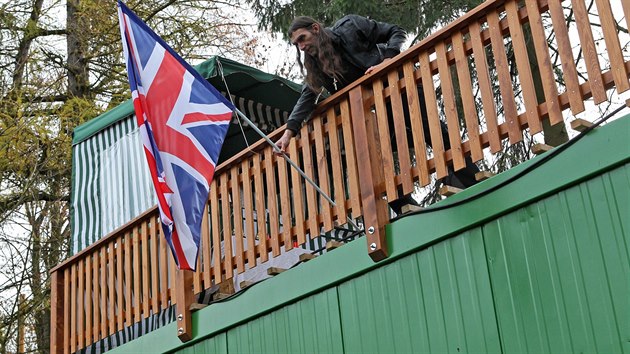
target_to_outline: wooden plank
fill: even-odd
[[[233,259],[232,244],[232,236],[231,213],[233,209],[230,205],[230,194],[228,190],[228,173],[223,173],[219,176],[220,180],[220,193],[222,208],[221,210],[222,220],[224,259],[223,261],[225,276],[228,279],[232,277],[234,269],[232,259]]]
[[[352,120],[350,113],[349,103],[346,99],[340,102],[340,108],[343,132],[343,136],[345,152],[345,156],[347,160],[347,172],[352,212],[352,217],[356,218],[362,214],[359,183],[358,178],[358,167],[356,159],[354,137],[353,135]]]
[[[99,252],[100,248],[97,248],[92,255],[92,267],[93,289],[92,306],[94,313],[93,320],[91,325],[93,329],[93,342],[99,341],[98,340],[103,337],[100,333],[100,320],[101,314],[100,307],[100,277],[99,273],[100,263],[100,257]]]
[[[630,89],[630,82],[628,78],[628,73],[625,67],[624,57],[619,40],[619,35],[617,31],[617,22],[616,22],[612,12],[610,0],[596,0],[597,9],[598,11],[606,45],[606,49],[611,65],[611,70],[617,91],[619,94]],[[627,47],[625,50],[626,54],[629,53]]]
[[[621,1],[622,6],[626,23],[627,28],[629,28],[630,30],[630,2],[626,1]]]
[[[125,289],[124,293],[125,313],[124,317],[125,321],[125,326],[131,326],[133,323],[132,294],[133,275],[132,264],[132,252],[133,250],[132,231],[125,232],[124,241],[124,277]]]
[[[332,176],[334,192],[334,198],[336,205],[337,203],[336,210],[337,221],[341,226],[347,222],[346,195],[344,187],[344,180],[341,156],[341,151],[339,139],[339,130],[334,107],[331,107],[327,112],[328,123],[329,127],[329,139],[332,168]]]
[[[478,181],[482,181],[490,178],[494,176],[495,176],[495,174],[489,171],[480,171],[475,174],[475,179]]]
[[[437,178],[440,179],[448,175],[448,173],[444,153],[444,144],[442,137],[434,83],[430,68],[429,55],[427,52],[422,52],[419,57],[421,74],[424,91],[426,105],[431,139],[431,145],[433,152]]]
[[[87,255],[85,259],[85,275],[86,283],[85,287],[86,291],[86,297],[84,302],[85,306],[85,340],[86,346],[94,342],[93,333],[93,318],[92,313],[93,309],[92,305],[93,299],[93,289],[94,285],[92,275],[92,255]],[[51,310],[55,303],[51,301]],[[54,283],[51,282],[51,290]],[[56,351],[52,350],[51,349],[51,353]],[[55,319],[54,318],[51,314],[51,318]],[[50,338],[53,338],[52,333]]]
[[[344,243],[339,241],[333,240],[329,240],[331,241],[327,241],[325,247],[327,251],[331,251],[344,245]]]
[[[523,138],[518,120],[518,114],[514,98],[515,96],[512,86],[512,82],[511,78],[509,65],[506,54],[503,35],[499,23],[499,17],[496,11],[490,11],[487,16],[492,46],[503,106],[505,119],[508,129],[509,143],[514,144],[520,142]]]
[[[454,169],[459,170],[465,167],[466,165],[462,149],[460,127],[456,102],[455,101],[455,92],[450,67],[447,61],[447,56],[444,42],[439,42],[436,46],[437,63],[444,102],[444,108],[448,129],[448,133],[450,144],[450,149],[453,161]]]
[[[108,260],[107,277],[109,294],[108,296],[109,300],[108,305],[108,317],[109,333],[112,334],[116,332],[116,308],[115,303],[116,299],[115,288],[115,253],[114,246],[115,242],[113,239],[108,246]]]
[[[372,85],[375,108],[376,118],[378,126],[379,140],[380,146],[382,153],[382,166],[385,178],[385,189],[388,202],[398,199],[397,192],[397,188],[395,176],[395,165],[393,159],[393,153],[392,149],[386,104],[383,91],[384,87],[382,80],[377,78],[373,81]]]
[[[243,241],[243,215],[241,202],[242,202],[240,177],[238,164],[231,168],[231,187],[233,198],[232,202],[233,208],[234,229],[236,253],[236,261],[237,273],[239,274],[245,271],[244,261],[243,256],[244,252]]]
[[[324,147],[324,134],[322,124],[322,116],[317,119],[313,120],[313,132],[315,139],[315,157],[317,164],[319,188],[330,197],[331,193],[329,178],[328,159],[326,156],[326,150]],[[321,207],[321,211],[323,222],[324,232],[327,232],[333,229],[332,214],[332,209],[333,207],[328,200],[321,195],[319,195],[319,203]]]
[[[103,244],[100,248],[100,283],[101,295],[100,314],[101,312],[100,320],[100,324],[101,338],[106,338],[109,334],[107,327],[107,322],[109,314],[108,312],[107,305],[108,288],[107,287],[107,244]]]
[[[64,311],[64,304],[65,300],[64,291],[64,275],[63,277],[64,270],[57,270],[50,273],[51,285],[51,307],[50,336],[50,353],[55,354],[63,353],[64,335],[63,330],[66,317]],[[87,322],[89,328],[90,322]]]
[[[292,182],[294,209],[296,224],[297,243],[301,245],[306,242],[304,224],[305,217],[304,210],[303,188],[305,182],[298,172],[294,168],[290,172]],[[297,148],[297,139],[292,139],[289,144],[289,150],[291,158],[299,164],[299,156]]]
[[[588,11],[583,0],[571,0],[572,5],[580,41],[580,45],[586,64],[587,73],[592,95],[596,104],[602,103],[607,100],[604,85],[602,79],[602,72],[598,57],[598,55],[594,40],[589,18]]]
[[[272,276],[274,276],[286,271],[287,269],[276,267],[269,267],[267,270],[267,275]]]
[[[315,255],[310,253],[302,253],[304,254],[300,254],[299,258],[299,262],[303,263],[314,259],[318,256]]]
[[[498,126],[497,110],[496,106],[488,68],[485,47],[481,38],[481,27],[477,21],[473,21],[469,27],[469,32],[473,49],[473,53],[482,102],[485,121],[487,128],[486,133],[489,143],[491,153],[498,153],[501,149],[501,141]]]
[[[255,192],[254,195],[256,210],[256,215],[258,230],[257,229],[258,245],[258,251],[260,255],[260,260],[262,264],[268,260],[267,231],[266,223],[265,196],[262,178],[263,172],[260,155],[257,154],[253,156],[253,168]]]
[[[267,200],[268,218],[270,237],[270,242],[272,250],[272,256],[276,257],[280,255],[279,219],[278,206],[278,192],[276,187],[275,168],[274,166],[273,151],[270,147],[264,150],[265,162],[265,171],[267,191]]]
[[[77,266],[76,263],[71,265],[70,286],[69,284],[70,292],[70,347],[72,353],[76,352],[77,346],[77,296],[77,277],[76,270]]]
[[[80,260],[78,263],[78,281],[77,302],[78,306],[77,311],[78,320],[77,318],[78,326],[77,330],[78,338],[78,348],[85,348],[85,336],[84,315],[85,311],[84,300],[86,295],[85,292],[85,269],[84,260]]]
[[[558,92],[556,84],[547,41],[537,1],[525,2],[527,9],[532,36],[532,40],[535,50],[543,88],[550,123],[553,125],[563,122],[563,119],[558,97]]]
[[[177,304],[176,308],[177,314],[176,316],[177,320],[177,336],[182,342],[186,342],[192,340],[192,315],[190,310],[190,306],[193,302],[192,283],[193,272],[189,270],[178,270],[175,279],[176,279],[174,289],[176,294]]]
[[[310,238],[314,239],[319,236],[320,230],[318,220],[318,207],[316,189],[309,183],[305,183],[306,198],[307,202],[306,207],[308,218],[307,222],[308,222]],[[302,129],[300,141],[302,145],[301,147],[305,174],[315,182],[313,162],[312,149],[308,131],[308,125],[304,125]],[[312,117],[312,119],[321,119],[318,117]]]
[[[464,51],[464,45],[461,32],[456,32],[452,37],[453,52],[454,52],[462,102],[464,116],[468,135],[468,139],[471,150],[471,157],[474,162],[483,159],[482,144],[479,135],[479,126],[476,107],[473,95],[473,89],[468,62],[468,58]]]
[[[539,144],[534,144],[532,148],[532,153],[539,155],[543,153],[547,152],[553,149],[553,147],[549,145],[538,143]]]
[[[142,312],[143,310],[142,318],[146,318],[149,317],[149,283],[150,275],[149,262],[148,229],[148,225],[146,220],[141,223],[141,263],[142,285]]]
[[[247,238],[247,263],[250,268],[254,267],[256,264],[256,258],[255,233],[253,209],[253,197],[251,183],[250,160],[245,159],[241,164],[243,179],[243,196],[245,211],[244,219],[245,221],[245,231]]]
[[[70,353],[70,347],[71,349],[70,340],[71,335],[70,332],[71,323],[70,325],[71,313],[71,300],[70,296],[71,290],[70,286],[71,272],[70,268],[63,269],[64,274],[63,278],[64,284],[64,294],[63,299],[64,303],[63,308],[63,316],[64,320],[63,331],[63,349],[66,354]]]
[[[448,197],[458,193],[462,191],[462,189],[451,186],[445,185],[439,189],[438,193],[443,196]]]
[[[583,132],[593,126],[594,125],[590,122],[583,119],[576,119],[572,121],[571,121],[570,125],[572,129],[581,132]]]
[[[572,113],[576,115],[584,111],[585,108],[579,84],[577,72],[570,42],[561,3],[558,1],[550,1],[548,5],[553,28],[556,38],[556,42],[558,47],[558,51],[561,61],[563,78],[567,89],[566,90],[569,100]]]
[[[208,289],[212,286],[211,279],[211,240],[210,227],[209,200],[207,200],[204,206],[204,214],[202,219],[201,230],[201,246],[200,257],[202,260],[201,268],[196,271],[201,273],[198,278],[203,279],[203,285],[200,291],[204,289]],[[195,293],[198,293],[197,289],[195,289]]]
[[[407,140],[407,133],[404,115],[404,111],[400,89],[398,84],[399,78],[398,70],[389,71],[388,79],[394,126],[400,174],[400,178],[402,183],[402,188],[403,196],[413,192],[414,188],[411,170],[411,162]]]
[[[222,278],[221,232],[219,218],[218,186],[217,179],[211,184],[210,193],[211,222],[212,246],[212,264],[214,284],[220,283]]]
[[[159,272],[160,268],[158,258],[158,253],[159,245],[157,228],[160,227],[159,219],[156,217],[149,218],[151,223],[150,228],[150,238],[151,268],[151,305],[153,314],[157,314],[159,311]],[[202,229],[201,236],[203,240],[203,236],[203,221],[202,224]],[[204,213],[204,218],[207,218],[207,213]],[[122,302],[120,302],[120,306],[122,307]]]
[[[529,58],[522,28],[519,20],[518,9],[518,3],[514,0],[505,2],[505,6],[516,62],[518,70],[518,74],[526,110],[525,114],[527,118],[530,134],[535,134],[542,131],[542,125],[538,111],[538,102]]]
[[[124,277],[123,272],[124,266],[123,253],[123,249],[125,246],[124,240],[125,236],[124,232],[119,238],[117,242],[116,253],[116,286],[117,300],[116,300],[118,309],[117,320],[117,331],[124,329],[124,317],[125,313],[124,302],[124,283],[123,281]]]
[[[169,307],[168,300],[168,289],[169,285],[168,272],[169,257],[168,253],[166,240],[165,237],[162,237],[162,231],[160,228],[158,231],[158,235],[160,250],[159,254],[160,260],[159,259],[160,267],[160,309],[163,310]],[[208,268],[208,274],[210,271]],[[208,260],[209,265],[210,260]]]
[[[416,165],[419,169],[419,181],[421,186],[427,186],[430,182],[430,175],[427,158],[426,143],[424,136],[424,130],[429,128],[423,126],[423,122],[422,118],[421,109],[419,102],[419,95],[415,78],[414,61],[408,61],[403,66],[404,82],[405,80],[407,102],[408,102],[412,133],[414,144],[414,149]],[[386,157],[386,152],[383,150],[383,161]]]
[[[137,227],[133,229],[132,239],[133,249],[133,292],[133,308],[134,322],[139,322],[141,319],[141,279],[139,270],[141,269],[140,262],[140,236]]]
[[[278,181],[280,192],[280,201],[282,216],[282,229],[283,243],[286,251],[293,249],[292,234],[292,229],[291,204],[289,189],[289,177],[287,169],[287,163],[283,158],[279,157],[277,162],[278,170]]]

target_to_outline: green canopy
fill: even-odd
[[[195,69],[215,87],[220,91],[225,92],[229,91],[233,96],[244,99],[245,105],[253,106],[251,102],[285,112],[290,112],[300,96],[301,86],[293,82],[275,75],[270,74],[226,58],[215,56],[196,66]],[[120,105],[75,128],[73,138],[73,146],[89,138],[100,131],[129,116],[134,112],[132,102],[128,100]],[[226,90],[221,73],[221,67],[228,87]],[[228,131],[228,138],[235,136],[234,132]],[[240,128],[236,127],[238,129],[237,133],[241,135]],[[255,122],[258,120],[250,118]]]

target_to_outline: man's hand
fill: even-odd
[[[365,75],[367,75],[375,71],[382,66],[388,61],[392,59],[390,58],[385,58],[380,64],[373,66],[372,66],[366,70]]]
[[[293,131],[287,129],[282,136],[276,143],[277,147],[281,150],[279,151],[274,150],[274,153],[279,156],[280,156],[287,153],[287,149],[291,138],[295,135]]]

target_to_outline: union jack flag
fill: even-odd
[[[162,229],[179,269],[195,270],[200,240],[201,222],[216,164],[234,108],[219,92],[178,55],[122,2],[118,0],[118,11],[123,47],[136,117],[153,182],[157,193]]]

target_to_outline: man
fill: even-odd
[[[295,18],[289,29],[290,42],[298,49],[297,60],[302,72],[306,69],[306,76],[300,97],[287,121],[287,128],[282,136],[276,143],[282,152],[286,152],[290,139],[294,137],[304,121],[309,118],[324,91],[334,93],[364,75],[369,74],[379,66],[398,54],[406,38],[406,31],[395,25],[379,22],[356,15],[348,15],[337,21],[331,28],[325,28],[312,18],[303,16]],[[450,175],[444,182],[463,189],[476,183],[474,174],[480,170],[467,157],[467,167]],[[399,204],[415,204],[415,200],[410,196],[406,196],[391,206],[399,214]],[[428,128],[427,116],[423,95],[419,85],[423,125]],[[442,122],[442,135],[446,150],[450,147],[446,127]],[[430,145],[431,139],[428,129],[425,129],[425,141]],[[301,59],[300,51],[304,52],[304,63]]]

